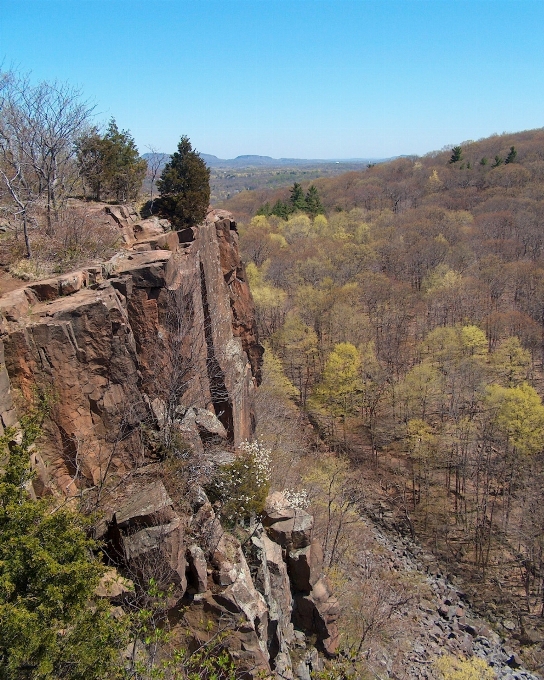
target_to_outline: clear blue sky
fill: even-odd
[[[228,159],[243,154],[312,158],[385,157],[402,154],[420,154],[469,139],[544,126],[544,0],[0,0],[0,63],[30,72],[35,80],[64,80],[78,86],[97,106],[98,122],[114,116],[120,127],[131,130],[142,154],[148,145],[170,153],[183,133],[188,135],[197,150]]]

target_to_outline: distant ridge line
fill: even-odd
[[[214,155],[202,153],[200,155],[209,167],[240,167],[263,166],[275,167],[301,165],[334,164],[357,164],[380,163],[393,159],[391,158],[357,158],[343,159],[339,158],[329,159],[312,159],[282,158],[276,159],[269,156],[265,156],[249,154],[240,155],[233,159],[221,159]],[[142,157],[148,160],[155,156],[163,156],[169,154],[161,154],[145,153]]]

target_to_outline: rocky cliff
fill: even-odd
[[[106,263],[24,286],[0,298],[0,430],[17,423],[16,405],[23,410],[37,390],[48,393],[53,403],[39,450],[32,453],[34,494],[78,496],[89,509],[100,511],[94,534],[103,541],[106,559],[132,580],[144,583],[149,574],[169,589],[171,611],[186,607],[184,620],[197,640],[206,638],[202,624],[228,627],[230,650],[252,677],[260,670],[278,677],[306,677],[318,664],[317,651],[306,650],[306,633],[327,653],[335,653],[337,605],[323,574],[320,547],[311,537],[312,518],[302,510],[290,507],[279,494],[269,499],[263,526],[255,525],[244,550],[236,538],[223,530],[200,484],[216,463],[229,459],[240,442],[251,437],[253,426],[251,397],[260,380],[261,349],[256,335],[251,298],[238,251],[236,226],[228,212],[211,211],[203,225],[177,232],[155,218],[142,221],[127,208],[105,208],[119,227],[125,248]],[[293,671],[292,651],[298,644],[299,658]],[[113,594],[122,598],[122,588]]]
[[[1,331],[6,368],[12,384],[27,401],[37,385],[53,393],[55,402],[44,456],[52,482],[66,494],[103,482],[105,475],[123,475],[141,460],[141,422],[163,426],[183,404],[208,411],[222,423],[221,436],[236,445],[249,436],[252,430],[250,396],[259,379],[260,346],[257,342],[250,295],[238,254],[236,225],[227,213],[211,212],[203,225],[180,232],[166,232],[159,221],[131,222],[129,211],[119,212],[127,248],[105,264],[25,286],[0,299]],[[14,412],[6,371],[1,372],[0,412],[3,426],[13,424]],[[186,435],[198,446],[199,423]]]

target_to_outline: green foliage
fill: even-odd
[[[312,225],[309,217],[306,214],[296,213],[289,217],[283,229],[283,235],[287,242],[287,243],[292,244],[301,239],[305,239],[311,236],[312,232]]]
[[[277,200],[271,208],[269,201],[260,207],[255,215],[263,215],[267,217],[274,215],[286,220],[294,213],[300,212],[304,212],[313,219],[320,214],[324,214],[324,210],[318,190],[315,185],[311,185],[305,196],[302,186],[296,181],[290,190],[290,196],[288,201]]]
[[[253,516],[262,513],[270,484],[270,451],[259,441],[241,443],[233,462],[220,466],[212,482],[207,486],[206,490],[212,502],[219,502],[221,506],[220,512],[223,519],[229,526],[248,520]]]
[[[65,507],[55,508],[50,500],[32,501],[27,490],[31,477],[29,466],[29,450],[39,435],[44,410],[36,409],[22,420],[22,441],[17,444],[13,432],[8,430],[0,442],[2,449],[8,458],[5,472],[0,482],[0,678],[7,680],[30,678],[34,680],[53,680],[60,678],[75,680],[113,678],[122,676],[118,662],[120,646],[126,643],[126,621],[113,619],[108,603],[95,599],[94,590],[105,569],[92,552],[97,546],[85,533],[86,523],[81,515]]]
[[[280,288],[272,285],[264,280],[267,268],[267,262],[260,268],[251,261],[246,268],[246,272],[253,298],[259,331],[267,335],[274,332],[281,323],[285,315],[284,310],[286,297],[286,293]]]
[[[266,377],[268,391],[275,394],[279,397],[286,397],[290,399],[296,399],[299,395],[299,391],[293,384],[286,375],[281,360],[275,354],[267,342],[264,343],[265,351],[263,358],[263,373]]]
[[[320,214],[324,214],[324,210],[319,194],[317,187],[315,185],[311,185],[308,190],[305,197],[305,209],[308,215],[313,218]]]
[[[257,216],[264,216],[268,217],[272,214],[271,211],[272,210],[270,205],[269,202],[265,202],[267,203],[263,204],[256,213]]]
[[[298,389],[303,403],[305,403],[308,392],[312,384],[311,380],[314,373],[318,355],[318,339],[314,330],[302,321],[298,315],[292,313],[287,316],[284,324],[274,335],[272,339],[272,346],[284,363],[287,375],[292,382]]]
[[[452,153],[449,162],[449,164],[453,164],[462,160],[462,147],[458,146],[456,146],[452,148]]]
[[[299,183],[295,182],[292,187],[290,191],[290,198],[289,200],[292,212],[301,211],[306,211],[306,203],[304,193],[302,187]]]
[[[487,351],[487,340],[484,332],[474,325],[451,327],[438,327],[428,334],[423,344],[424,350],[434,362],[444,365],[448,363],[456,364],[469,357],[484,357]]]
[[[170,220],[174,228],[178,230],[200,224],[205,219],[210,199],[210,188],[209,183],[210,171],[201,157],[193,148],[187,136],[182,136],[178,146],[178,150],[172,156],[170,161],[165,167],[160,178],[157,183],[160,197],[156,202],[158,213]]]
[[[522,347],[520,341],[516,336],[512,336],[501,342],[490,358],[490,364],[494,372],[496,380],[500,380],[505,387],[514,387],[518,385],[526,379],[531,365],[531,359],[530,352]]]
[[[494,162],[491,166],[493,168],[499,167],[499,166],[503,164],[504,160],[503,158],[498,155],[495,155]]]
[[[269,214],[277,216],[283,219],[287,220],[291,212],[291,208],[289,204],[285,202],[280,199],[278,199],[272,207]]]
[[[334,416],[346,416],[352,413],[357,403],[357,395],[361,388],[360,372],[361,368],[361,358],[356,347],[350,343],[338,343],[327,358],[321,382],[315,387],[314,398],[317,403],[322,405]]]
[[[486,402],[494,414],[493,420],[499,430],[513,449],[523,455],[535,454],[542,451],[544,438],[544,406],[536,390],[525,382],[516,387],[507,388],[496,385],[488,386]]]
[[[77,142],[77,156],[81,174],[94,199],[114,198],[120,202],[124,202],[135,199],[139,192],[147,167],[146,161],[140,157],[132,135],[126,130],[120,131],[114,119],[112,118],[104,135],[100,134],[97,128],[93,129]]]
[[[514,163],[516,159],[517,155],[517,151],[515,148],[515,146],[511,146],[508,154],[505,160],[505,164],[507,164]]]

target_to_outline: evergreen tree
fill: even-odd
[[[147,164],[145,160],[140,158],[135,142],[130,132],[118,129],[116,121],[112,118],[104,135],[100,134],[97,128],[93,129],[77,142],[77,155],[80,171],[86,186],[95,200],[101,200],[105,198],[112,198],[123,203],[129,200],[134,200],[137,196],[147,169]]]
[[[319,214],[324,214],[324,210],[317,188],[313,185],[311,185],[308,190],[306,194],[305,200],[306,206],[306,211],[310,217],[315,218]]]
[[[270,206],[269,202],[266,202],[256,213],[256,215],[263,215],[267,217],[271,215],[272,213],[272,209]]]
[[[77,157],[78,165],[83,181],[85,193],[89,190],[92,196],[95,200],[100,201],[106,191],[105,167],[106,165],[106,150],[103,136],[99,133],[98,128],[94,127],[88,133],[78,140],[77,145]]]
[[[110,193],[114,195],[117,201],[122,202],[136,198],[142,183],[147,167],[146,161],[140,158],[135,142],[131,134],[125,130],[120,131],[113,117],[108,126],[104,141],[106,180],[109,186]]]
[[[61,505],[56,509],[50,500],[32,500],[28,494],[30,449],[39,434],[43,411],[37,410],[21,419],[23,430],[21,444],[15,443],[12,431],[8,431],[0,440],[0,456],[8,461],[0,481],[0,677],[4,680],[55,680],[60,677],[69,680],[100,680],[121,677],[123,669],[118,662],[120,649],[127,643],[127,619],[116,620],[112,615],[109,604],[96,598],[94,591],[105,568],[91,553],[96,544],[86,536],[84,517]]]
[[[302,186],[298,183],[296,181],[290,191],[290,199],[289,199],[292,211],[292,212],[299,211],[306,211],[306,203]]]
[[[453,164],[461,160],[462,160],[462,147],[458,146],[456,146],[452,148],[452,154],[449,161],[449,164]]]
[[[491,167],[494,168],[498,167],[499,166],[504,162],[503,158],[498,155],[496,155],[494,161],[494,162]]]
[[[505,160],[505,164],[514,163],[517,155],[517,151],[515,148],[515,146],[511,146],[508,154]]]
[[[199,224],[205,219],[210,199],[210,188],[209,184],[210,172],[204,161],[196,151],[192,149],[191,142],[187,136],[182,136],[178,146],[177,152],[173,154],[170,161],[165,167],[157,184],[160,196],[156,203],[159,214],[170,220],[175,229],[179,230],[188,227]]]
[[[292,211],[291,206],[280,199],[278,199],[271,209],[270,214],[280,217],[285,220],[287,220]]]

